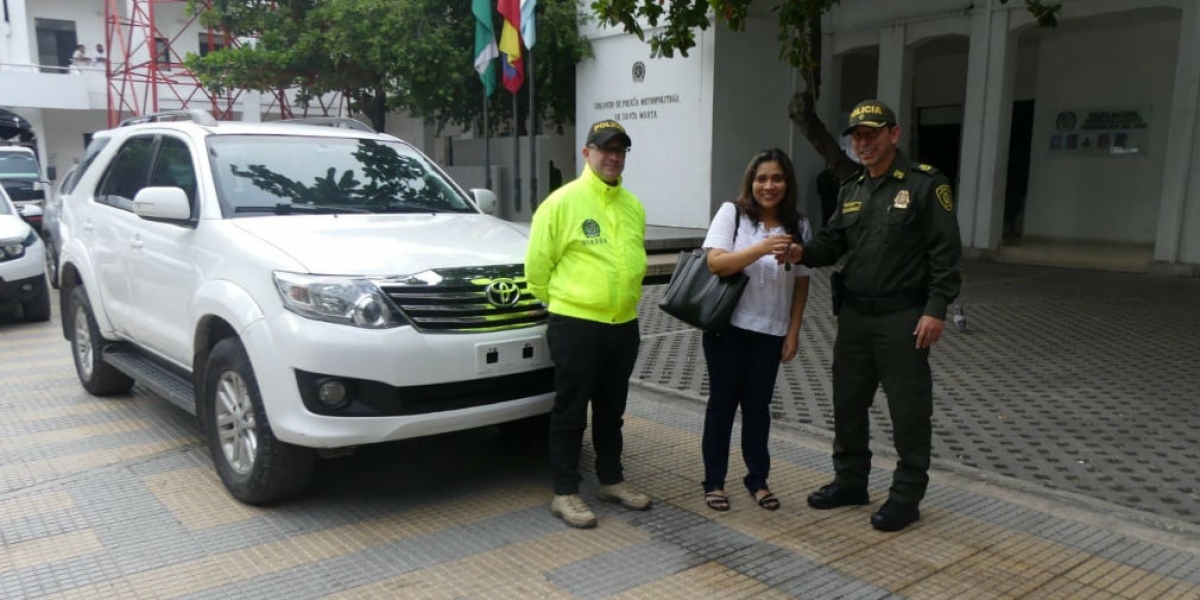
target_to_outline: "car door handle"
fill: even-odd
[[[134,238],[130,243],[131,247],[135,250],[139,250],[143,248],[144,244],[140,238]]]

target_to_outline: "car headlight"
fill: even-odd
[[[372,282],[363,278],[320,276],[275,271],[272,277],[286,309],[306,318],[372,329],[396,327],[404,324],[395,318],[389,301]]]
[[[0,261],[13,260],[24,256],[27,247],[31,246],[36,242],[37,238],[36,234],[31,230],[26,238],[22,240],[4,240],[0,241]]]

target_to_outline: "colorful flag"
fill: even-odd
[[[520,0],[520,17],[521,35],[525,48],[531,50],[536,42],[536,33],[534,12],[536,7],[537,0]]]
[[[472,11],[476,19],[474,66],[480,77],[485,88],[485,96],[489,96],[495,91],[495,60],[499,55],[492,24],[492,16],[489,0],[472,0]]]
[[[502,63],[502,78],[504,87],[513,94],[517,93],[523,83],[524,77],[524,69],[521,51],[520,26],[521,18],[519,0],[498,0],[497,10],[504,20],[499,45]]]

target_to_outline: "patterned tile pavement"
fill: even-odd
[[[888,477],[886,456],[877,461],[873,506],[816,512],[804,506],[804,494],[830,479],[827,440],[784,422],[772,433],[773,487],[785,506],[776,513],[762,511],[743,495],[733,495],[733,511],[717,514],[704,507],[699,489],[701,405],[645,386],[634,389],[626,425],[626,477],[655,496],[655,508],[638,513],[592,501],[602,523],[595,531],[571,530],[549,515],[543,442],[480,430],[360,449],[356,455],[322,462],[313,489],[295,501],[265,509],[241,505],[229,498],[215,476],[191,418],[137,386],[127,395],[102,399],[89,396],[79,387],[57,322],[31,325],[0,319],[0,598],[649,598],[1200,598],[1200,532],[1188,529],[1168,531],[1050,494],[1034,494],[958,470],[936,470],[920,523],[899,534],[872,531],[866,520],[882,498]],[[584,497],[594,497],[595,477],[586,477]]]

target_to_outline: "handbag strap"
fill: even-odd
[[[740,224],[740,208],[734,202],[735,210],[735,225],[733,235],[733,239],[731,243],[731,248],[736,249],[736,238]]]

